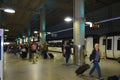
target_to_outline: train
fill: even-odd
[[[120,35],[116,35],[112,36],[96,36],[98,37],[94,36],[90,36],[85,38],[85,43],[86,53],[88,56],[89,57],[93,49],[95,43],[98,43],[100,45],[101,57],[101,58],[105,58],[116,59],[120,58]],[[63,45],[65,40],[55,40],[51,41],[48,41],[48,50],[51,51],[62,53],[62,51]],[[70,42],[72,46],[72,52],[74,52],[74,40],[72,39],[67,39],[71,41]]]

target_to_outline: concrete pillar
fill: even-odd
[[[20,44],[20,38],[18,38],[18,44]]]
[[[25,34],[24,36],[24,31],[22,31],[22,44],[24,44]]]
[[[20,38],[18,36],[17,40],[17,44],[20,44]]]
[[[4,30],[5,26],[5,16],[4,12],[1,11],[0,14],[1,19],[0,22],[0,27],[1,25]]]
[[[29,45],[31,40],[30,37],[31,32],[29,27],[28,32],[28,43]]]
[[[5,27],[5,16],[4,12],[1,12],[1,23],[2,27]]]
[[[19,39],[17,37],[16,41],[18,45],[19,43]]]
[[[74,16],[73,25],[73,34],[74,42],[75,50],[74,63],[78,65],[82,65],[83,63],[83,58],[82,60],[83,56],[83,50],[82,46],[84,45],[85,31],[84,16],[84,0],[73,0],[74,2],[73,8],[74,6],[73,13],[74,13],[73,18]]]
[[[45,17],[45,9],[43,7],[40,11],[40,42],[42,43],[46,41],[46,23],[45,20],[46,22]]]

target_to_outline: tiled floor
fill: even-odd
[[[88,74],[89,70],[84,73],[84,76],[76,76],[75,71],[77,67],[78,69],[78,66],[72,64],[73,62],[71,57],[70,64],[69,66],[64,65],[65,61],[61,54],[59,53],[54,53],[55,58],[52,60],[53,59],[49,59],[45,60],[41,58],[43,57],[39,57],[39,59],[37,63],[35,64],[33,64],[27,60],[21,60],[21,59],[16,57],[12,54],[3,53],[5,54],[4,57],[4,80],[96,80],[96,77],[97,77],[97,73],[95,71],[94,75],[95,76],[94,78],[90,78]],[[107,80],[106,78],[109,76],[114,75],[118,75],[119,77],[120,73],[120,64],[115,61],[109,60],[101,60],[101,63],[100,63],[102,71],[103,77]],[[89,62],[89,60],[85,60],[87,61],[88,64]]]

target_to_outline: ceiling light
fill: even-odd
[[[47,32],[47,34],[51,34],[51,32]]]
[[[39,33],[37,32],[39,31],[34,31],[35,34]]]
[[[85,24],[90,25],[88,26],[92,27],[92,22],[85,22]]]
[[[4,29],[5,32],[8,32],[10,30],[8,29]]]
[[[8,9],[4,9],[4,12],[11,13],[15,13],[15,10],[7,8]]]
[[[70,17],[66,17],[64,20],[64,21],[69,22],[73,21],[72,20],[72,18]]]

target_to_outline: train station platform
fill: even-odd
[[[83,76],[76,76],[75,71],[78,67],[77,65],[73,65],[72,57],[71,57],[69,65],[65,65],[65,60],[61,53],[59,53],[51,52],[54,54],[55,58],[53,59],[46,59],[46,60],[44,59],[40,56],[37,63],[36,64],[32,64],[28,59],[24,60],[21,59],[17,57],[16,58],[14,54],[12,54],[4,53],[4,80],[97,80],[97,74],[95,71],[94,76],[96,76],[91,78],[88,74],[89,72],[89,70],[86,71]],[[101,68],[102,72],[102,73],[104,80],[107,80],[107,77],[110,76],[115,75],[120,76],[120,65],[117,61],[113,60],[104,60],[102,59],[100,63]],[[88,59],[85,60],[87,61],[85,62],[90,63]]]

